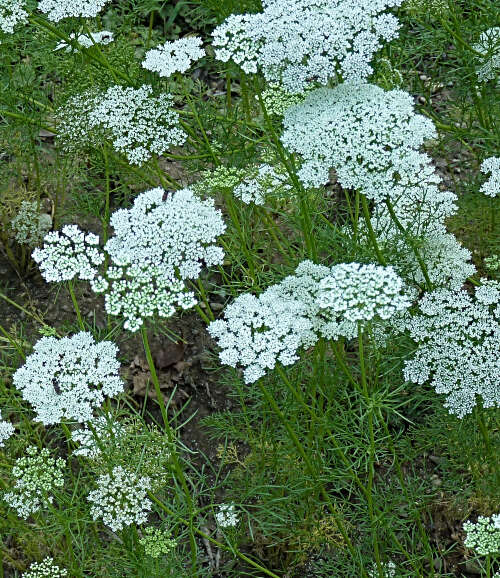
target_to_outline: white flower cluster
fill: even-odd
[[[62,578],[67,577],[67,570],[56,565],[52,557],[46,557],[42,562],[38,563],[37,562],[30,564],[29,571],[22,574],[22,578]]]
[[[467,292],[442,289],[424,295],[419,304],[420,313],[409,320],[407,324],[411,337],[419,346],[413,358],[405,362],[404,376],[407,381],[422,384],[429,381],[438,393],[442,393],[448,395],[444,406],[460,418],[471,412],[476,404],[476,396],[481,396],[484,408],[500,406],[500,390],[498,386],[500,371],[500,357],[499,353],[500,335],[500,283],[483,280],[483,286],[478,288],[474,300]]]
[[[480,61],[476,73],[480,82],[484,82],[495,79],[500,74],[500,27],[493,27],[483,32],[480,36],[477,44],[473,45],[473,49],[484,56],[478,58]]]
[[[36,202],[22,201],[18,212],[11,222],[11,228],[14,234],[14,237],[18,243],[32,247],[40,244],[46,234],[50,229],[52,225],[52,218],[46,213],[40,212],[39,204]]]
[[[275,196],[284,195],[292,190],[292,186],[288,182],[287,176],[276,171],[274,167],[268,164],[262,164],[239,184],[234,189],[234,196],[240,199],[247,204],[253,203],[257,205],[263,205],[267,196],[271,194]]]
[[[137,89],[116,85],[108,89],[94,104],[89,115],[90,129],[100,126],[110,131],[113,141],[113,147],[119,152],[124,153],[131,164],[141,164],[145,162],[154,154],[160,155],[174,146],[182,145],[185,141],[186,135],[179,126],[179,115],[172,107],[173,97],[168,94],[163,94],[157,97],[153,96],[153,90],[151,86],[144,85]]]
[[[466,521],[463,525],[463,529],[467,534],[464,543],[466,547],[474,550],[481,555],[495,554],[500,553],[500,514],[489,517],[479,516],[477,522]]]
[[[0,30],[6,33],[13,33],[14,29],[17,24],[27,22],[28,20],[28,14],[25,9],[26,4],[25,0],[0,0]]]
[[[384,578],[394,578],[396,575],[396,566],[393,561],[389,561],[389,562],[381,564],[383,573],[384,573]],[[379,578],[379,574],[376,563],[373,564],[373,569],[369,570],[368,574],[370,578]]]
[[[1,416],[1,411],[0,414],[0,447],[4,447],[4,442],[12,436],[15,430],[13,424],[7,421],[3,420]]]
[[[95,44],[99,44],[106,45],[111,43],[114,39],[113,33],[109,31],[103,30],[104,31],[91,32],[90,35],[84,34],[76,35],[74,32],[69,35],[69,39],[76,39],[76,42],[85,48],[89,48]],[[65,41],[61,41],[55,47],[54,52],[65,48],[67,53],[71,51],[75,48]]]
[[[388,319],[409,307],[410,302],[406,296],[402,294],[403,283],[392,267],[384,267],[372,264],[349,263],[336,265],[331,268],[331,273],[320,281],[320,292],[318,296],[318,302],[321,308],[331,311],[349,321],[355,323],[372,320],[377,317],[381,319]]]
[[[73,280],[76,276],[83,280],[92,280],[98,273],[98,266],[104,262],[104,256],[98,247],[99,243],[99,237],[91,233],[85,233],[76,225],[65,225],[60,232],[50,232],[45,236],[43,248],[36,248],[32,254],[34,261],[38,263],[42,275],[47,282],[59,282]]]
[[[309,92],[303,102],[288,109],[284,117],[284,130],[281,140],[288,149],[302,155],[304,161],[298,173],[305,186],[318,187],[328,182],[330,169],[335,169],[338,181],[343,188],[360,190],[368,197],[379,203],[388,197],[398,199],[409,188],[421,183],[421,174],[430,162],[428,156],[417,151],[425,140],[436,136],[436,131],[431,120],[414,112],[413,99],[408,93],[400,90],[385,91],[376,85],[345,83],[332,89],[324,88]]]
[[[338,339],[341,335],[351,340],[357,333],[357,321],[361,319],[387,318],[409,305],[409,300],[400,294],[402,282],[390,268],[382,268],[374,265],[344,264],[330,268],[304,260],[297,268],[294,275],[290,275],[278,284],[271,286],[258,297],[251,294],[242,294],[224,310],[224,318],[212,322],[207,329],[222,349],[219,355],[222,363],[234,367],[241,365],[244,369],[245,383],[252,383],[264,375],[267,369],[273,369],[278,361],[283,365],[291,365],[298,360],[298,350],[315,344],[320,336],[330,339]]]
[[[144,85],[137,89],[116,85],[111,87],[104,93],[87,92],[70,98],[67,103],[59,108],[56,113],[58,120],[58,141],[66,152],[70,152],[84,146],[89,146],[97,142],[99,135],[111,137],[113,146],[116,151],[125,154],[131,164],[143,164],[154,154],[160,155],[174,146],[182,145],[185,141],[186,135],[179,126],[179,116],[172,106],[173,97],[167,93],[154,97],[152,86]]]
[[[202,178],[191,186],[194,191],[198,194],[212,194],[221,190],[219,189],[233,189],[242,181],[246,174],[246,170],[241,168],[232,167],[228,167],[221,165],[212,170],[209,170],[202,173]]]
[[[429,278],[434,288],[440,287],[457,290],[462,287],[467,278],[476,273],[476,268],[471,262],[471,252],[460,244],[453,234],[445,232],[432,232],[422,235],[418,243],[419,253],[426,267]],[[379,237],[379,243],[393,255],[394,267],[399,274],[411,285],[416,285],[421,288],[425,286],[426,281],[413,249],[393,230],[393,237],[389,237],[385,234]]]
[[[16,480],[12,491],[4,494],[4,499],[7,504],[17,510],[19,516],[25,519],[30,515],[38,511],[43,507],[53,503],[53,496],[49,494],[56,488],[62,487],[64,483],[63,474],[66,463],[64,459],[51,457],[50,452],[47,448],[39,449],[35,446],[29,446],[26,450],[27,455],[17,459],[12,470],[12,475]]]
[[[219,505],[218,510],[215,515],[215,519],[218,526],[222,528],[227,528],[234,527],[238,524],[239,520],[235,505],[231,503]]]
[[[157,314],[162,317],[171,317],[178,306],[187,310],[197,304],[193,293],[186,290],[185,280],[198,278],[203,265],[210,266],[223,263],[223,249],[214,244],[216,240],[226,229],[220,211],[215,209],[212,199],[199,200],[189,188],[170,193],[165,192],[161,187],[139,194],[130,209],[120,209],[111,216],[110,224],[114,229],[114,234],[104,246],[113,264],[108,270],[106,279],[99,277],[92,284],[94,291],[106,291],[105,302],[107,313],[125,316],[125,328],[135,332],[142,324],[144,318]]]
[[[58,22],[64,18],[73,17],[77,18],[79,17],[88,18],[95,17],[104,7],[111,0],[40,0],[38,4],[38,9],[42,12],[46,14],[48,19],[54,22]]]
[[[126,526],[133,524],[141,524],[147,522],[147,512],[151,510],[152,503],[147,497],[150,481],[148,477],[140,477],[135,473],[120,466],[115,466],[110,474],[102,474],[97,480],[97,489],[89,493],[87,499],[92,504],[90,512],[94,520],[100,519],[115,532],[121,530]]]
[[[263,0],[263,13],[251,14],[232,14],[213,31],[213,43],[216,58],[224,62],[232,60],[248,73],[254,73],[261,70],[268,82],[279,84],[289,93],[301,93],[312,83],[327,84],[329,79],[358,80],[366,79],[372,72],[370,64],[374,54],[387,42],[395,38],[400,25],[394,15],[383,12],[388,8],[401,5],[402,0],[364,0],[357,2],[341,0]]]
[[[234,367],[238,365],[244,366],[244,378],[246,383],[252,383],[264,375],[267,369],[273,369],[277,361],[284,365],[291,365],[298,360],[297,351],[302,347],[310,347],[316,343],[317,338],[309,311],[309,304],[314,301],[306,287],[303,291],[306,295],[304,302],[278,284],[270,287],[258,297],[251,294],[243,294],[236,298],[224,311],[224,319],[219,319],[209,324],[208,331],[222,349],[219,355],[222,363]],[[303,282],[311,281],[314,290],[317,286],[317,280],[309,275]],[[320,275],[325,273],[325,268],[321,268]]]
[[[157,73],[162,77],[168,77],[177,72],[185,73],[193,63],[205,56],[205,51],[202,47],[202,38],[195,36],[190,36],[166,43],[148,51],[142,64],[143,68]]]
[[[170,531],[150,526],[149,526],[144,529],[143,537],[139,538],[139,543],[144,547],[146,555],[150,556],[153,558],[157,558],[168,555],[177,547],[177,541],[171,537]]]
[[[73,452],[73,454],[93,459],[97,458],[101,453],[100,445],[106,445],[112,437],[119,437],[125,433],[125,429],[123,425],[118,422],[110,422],[104,416],[100,416],[87,423],[81,428],[74,430],[71,437],[72,441],[80,445]]]
[[[287,92],[278,84],[270,83],[266,89],[262,91],[261,96],[266,112],[270,115],[274,115],[280,117],[282,117],[287,109],[291,106],[303,102],[304,96],[300,94],[291,94]]]
[[[24,399],[30,403],[37,414],[37,420],[46,425],[60,423],[62,419],[75,420],[82,423],[93,419],[93,410],[101,405],[106,396],[114,396],[123,391],[123,383],[118,373],[120,364],[116,357],[118,349],[115,344],[109,341],[95,342],[91,334],[86,332],[81,332],[72,336],[59,339],[52,337],[43,337],[34,345],[34,351],[26,360],[25,364],[14,373],[13,384],[21,392]]]
[[[500,195],[500,157],[489,157],[482,162],[481,167],[481,171],[485,174],[491,173],[490,178],[481,186],[480,191],[489,196],[494,197]]]

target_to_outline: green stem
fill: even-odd
[[[433,285],[429,277],[428,271],[426,266],[414,241],[402,224],[395,213],[393,206],[389,198],[386,198],[385,202],[391,217],[391,218],[400,232],[402,233],[408,245],[410,246],[414,253],[423,275],[428,289],[431,292],[433,288]]]
[[[279,157],[289,176],[298,195],[302,225],[302,231],[305,243],[309,256],[313,261],[317,261],[317,249],[313,231],[313,224],[306,198],[306,191],[297,176],[292,156],[288,156],[275,130],[264,103],[261,94],[258,94],[258,98],[264,117],[266,126],[271,137],[274,143]]]
[[[485,422],[484,415],[484,410],[482,402],[480,398],[478,398],[476,406],[476,412],[477,420],[479,427],[485,446],[487,453],[490,455],[492,464],[495,469],[495,473],[497,482],[497,486],[500,487],[500,469],[498,463],[498,454],[494,450],[491,444],[489,433]]]
[[[375,251],[378,260],[381,265],[387,266],[387,262],[382,253],[380,249],[372,226],[370,214],[367,200],[365,195],[361,193],[361,200],[364,217],[368,231],[369,238],[372,245]]]
[[[295,432],[274,399],[259,379],[257,383],[266,400],[278,418],[285,428],[292,442],[296,448],[299,454],[302,458],[309,473],[319,486],[322,495],[331,513],[334,518],[338,528],[353,558],[353,560],[357,558],[357,553],[346,531],[344,523],[333,504],[321,480],[318,479],[317,473],[305,451]],[[363,577],[367,576],[362,563],[360,561],[360,569]]]
[[[73,281],[71,280],[69,281],[68,282],[68,287],[71,298],[75,312],[77,316],[79,326],[82,331],[86,330],[85,329],[85,326],[82,318],[80,309],[77,300],[76,295],[74,289]]]
[[[216,540],[209,535],[195,527],[193,529],[196,534],[205,539],[219,548],[234,554],[247,563],[261,572],[272,578],[280,578],[279,576],[259,564],[241,552],[233,546],[230,547]],[[179,515],[156,497],[155,495],[148,491],[148,495],[153,502],[154,502],[169,515],[173,517],[181,523],[188,527],[190,526],[190,522]]]
[[[146,51],[149,49],[151,41],[155,14],[155,10],[153,10],[150,14],[149,20],[148,33],[146,42],[145,47]]]
[[[103,147],[103,154],[105,173],[105,202],[104,213],[102,222],[103,230],[103,244],[107,243],[108,236],[108,232],[110,216],[110,192],[111,194],[110,182],[109,159],[106,144]]]
[[[372,535],[372,542],[377,568],[380,576],[383,578],[385,576],[381,562],[375,520],[373,500],[374,464],[375,458],[375,443],[373,421],[373,409],[368,388],[368,384],[364,352],[362,324],[358,321],[358,346],[361,376],[361,385],[367,405],[368,415],[368,423],[370,442],[367,493],[368,513],[369,513]]]
[[[179,481],[184,492],[190,514],[191,523],[189,524],[190,528],[190,534],[191,556],[193,568],[197,568],[197,549],[196,542],[194,537],[192,521],[193,518],[194,506],[184,473],[177,453],[176,442],[176,436],[169,422],[165,405],[151,351],[146,326],[144,323],[141,327],[141,334],[143,345],[155,390],[162,417],[167,438],[172,447],[172,461]]]

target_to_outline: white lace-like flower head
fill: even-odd
[[[52,503],[54,498],[51,494],[55,489],[64,486],[63,473],[66,463],[62,458],[53,458],[47,448],[39,449],[35,446],[29,446],[26,450],[26,455],[17,459],[12,470],[12,475],[15,481],[12,491],[4,494],[4,500],[8,505],[17,510],[19,516],[26,519],[31,514]]]
[[[56,565],[52,557],[47,557],[41,562],[35,562],[30,565],[28,572],[22,573],[22,578],[63,578],[67,577],[67,570]]]
[[[408,298],[402,293],[403,283],[392,267],[384,267],[372,264],[347,263],[333,266],[329,275],[320,281],[320,292],[318,298],[319,307],[332,311],[353,323],[369,321],[375,318],[388,319],[410,306]]]
[[[11,222],[11,228],[14,234],[16,241],[21,244],[33,247],[41,243],[44,237],[50,229],[52,225],[52,220],[49,214],[41,212],[38,202],[22,201],[18,212]]]
[[[28,21],[28,14],[25,9],[26,5],[25,0],[0,0],[0,30],[5,33],[10,34],[14,32],[14,28],[20,23],[24,23]]]
[[[135,332],[142,324],[144,319],[157,314],[162,317],[171,317],[178,307],[188,309],[196,304],[194,294],[186,289],[185,279],[198,279],[203,265],[210,266],[223,263],[223,249],[214,244],[225,228],[220,211],[216,210],[211,199],[201,200],[188,188],[169,194],[159,187],[139,195],[130,209],[120,209],[113,214],[110,221],[115,233],[107,242],[105,248],[113,264],[108,270],[106,279],[99,277],[93,283],[93,290],[105,292],[106,310],[113,315],[124,315],[126,322],[124,327]]]
[[[272,193],[274,196],[283,195],[291,191],[292,187],[288,182],[287,176],[276,171],[273,166],[266,164],[262,164],[246,178],[233,189],[234,196],[240,199],[247,204],[253,203],[257,205],[263,205],[267,196]]]
[[[489,517],[479,516],[476,523],[467,520],[463,525],[463,528],[466,533],[466,537],[464,543],[466,547],[474,550],[479,554],[485,556],[491,554],[496,554],[500,552],[500,514]]]
[[[218,510],[215,515],[215,519],[218,526],[222,528],[226,528],[235,527],[239,522],[239,518],[236,509],[235,505],[232,503],[228,503],[226,504],[221,504],[218,506]]]
[[[89,18],[97,16],[99,13],[110,0],[40,0],[38,4],[38,9],[42,12],[46,14],[48,19],[54,22],[58,22],[64,18],[73,17],[78,17]]]
[[[99,248],[99,237],[91,233],[85,233],[76,225],[65,225],[60,232],[50,232],[44,237],[44,247],[35,249],[32,254],[34,261],[38,263],[42,275],[47,282],[59,282],[73,280],[77,275],[79,279],[86,280],[93,279],[98,273],[98,266],[104,262],[104,256]]]
[[[500,27],[494,27],[485,31],[480,35],[478,43],[473,46],[473,49],[482,54],[482,58],[478,56],[479,65],[477,69],[477,74],[479,82],[484,82],[495,79],[500,74]]]
[[[126,526],[133,524],[144,524],[147,520],[147,515],[152,506],[152,502],[146,497],[150,484],[149,478],[139,476],[135,473],[120,466],[115,466],[110,474],[101,475],[97,480],[97,489],[89,493],[87,499],[92,504],[90,512],[94,520],[100,519],[115,532],[121,530]]]
[[[304,161],[298,173],[305,186],[318,187],[329,181],[329,170],[334,169],[339,183],[345,188],[359,190],[378,203],[389,197],[397,200],[411,187],[420,185],[422,172],[427,172],[430,159],[418,150],[426,139],[434,137],[436,133],[432,121],[414,112],[413,99],[408,93],[400,90],[385,91],[375,85],[346,83],[332,89],[324,88],[309,92],[302,103],[292,106],[285,112],[282,142],[289,150],[301,154]]]
[[[436,392],[447,395],[445,405],[449,411],[461,418],[472,411],[477,402],[477,396],[482,397],[482,403],[485,408],[500,406],[500,390],[498,386],[498,378],[500,374],[500,357],[499,353],[500,333],[500,306],[498,298],[500,294],[500,283],[483,280],[484,285],[476,290],[475,300],[465,291],[455,291],[440,289],[424,295],[419,304],[420,313],[409,320],[407,324],[411,337],[419,346],[413,358],[405,362],[404,377],[408,381],[420,384],[428,382],[435,388]]]
[[[76,39],[77,43],[85,48],[89,48],[96,44],[107,45],[114,41],[114,36],[112,32],[104,30],[105,31],[92,32],[89,34],[81,34],[77,36],[74,32],[69,35],[69,39]],[[71,51],[75,48],[66,42],[61,40],[53,51],[57,51],[65,48],[67,53]]]
[[[111,437],[119,437],[125,433],[125,428],[121,423],[108,421],[103,415],[89,422],[85,423],[83,427],[73,431],[71,439],[80,446],[72,452],[73,454],[83,456],[93,460],[101,454],[101,445],[107,445]]]
[[[153,154],[160,155],[174,146],[182,145],[185,141],[186,135],[179,126],[179,116],[172,106],[172,97],[168,94],[163,94],[157,97],[153,96],[153,90],[151,86],[144,85],[137,89],[117,85],[109,88],[104,95],[98,97],[89,115],[90,130],[94,127],[102,127],[110,132],[115,150],[126,155],[130,163],[139,165],[147,161]]]
[[[331,269],[305,260],[297,268],[294,275],[290,275],[277,284],[270,287],[257,297],[251,294],[242,294],[225,309],[223,319],[219,319],[211,323],[208,328],[210,335],[215,339],[222,350],[219,355],[221,362],[232,367],[241,366],[244,370],[244,379],[246,383],[253,383],[265,374],[268,369],[273,369],[278,362],[285,366],[295,363],[299,358],[298,353],[299,349],[313,346],[321,334],[327,338],[336,339],[341,335],[351,339],[357,332],[357,326],[332,310],[322,310],[318,302],[321,280],[331,274]]]
[[[489,157],[482,162],[481,167],[481,171],[486,174],[491,173],[490,178],[481,186],[480,191],[489,196],[494,197],[500,195],[500,157]]]
[[[52,337],[43,337],[35,344],[33,353],[27,358],[25,364],[14,373],[13,380],[14,386],[21,392],[24,399],[30,403],[37,414],[37,420],[46,425],[59,423],[64,419],[86,422],[93,418],[93,410],[101,405],[106,395],[112,397],[123,391],[123,383],[118,373],[120,364],[116,357],[118,349],[111,341],[95,342],[90,333],[81,332],[72,336],[59,339]]]
[[[311,83],[327,84],[329,79],[360,80],[366,79],[372,72],[370,62],[373,56],[384,44],[397,36],[399,24],[395,16],[383,12],[388,8],[400,5],[403,0],[365,0],[358,2],[347,2],[340,0],[268,0],[263,2],[263,12],[256,14],[232,14],[213,31],[213,39],[216,58],[224,62],[232,60],[248,73],[254,73],[261,70],[268,82],[282,85],[288,93],[302,93]]]
[[[177,72],[185,73],[193,63],[205,56],[205,51],[202,47],[202,39],[195,36],[189,36],[175,41],[166,43],[146,52],[145,58],[142,64],[143,68],[156,72],[162,77],[168,77]]]
[[[13,424],[8,421],[2,420],[1,413],[0,411],[0,447],[2,447],[6,444],[3,443],[12,436],[15,430]]]

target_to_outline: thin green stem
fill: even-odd
[[[322,481],[318,479],[319,477],[297,435],[272,396],[259,379],[257,383],[266,400],[271,407],[273,411],[285,428],[292,442],[303,460],[307,470],[311,476],[319,486],[321,494],[327,505],[334,519],[346,545],[350,552],[354,560],[357,559],[357,553],[347,532],[343,521],[333,504],[326,490]],[[362,563],[360,563],[360,569],[363,577],[367,576]]]
[[[428,291],[432,291],[433,285],[429,277],[428,271],[424,261],[423,260],[416,244],[412,238],[399,220],[394,210],[392,203],[388,197],[385,202],[391,217],[391,218],[400,232],[402,233],[406,241],[413,251],[421,270],[425,280],[427,287]]]
[[[74,285],[72,280],[69,280],[67,284],[73,305],[77,318],[80,329],[83,331],[85,330],[85,326],[82,317],[74,289]]]
[[[161,413],[167,438],[172,447],[172,461],[179,481],[183,490],[188,506],[191,520],[190,529],[190,535],[191,555],[193,568],[197,568],[197,548],[194,536],[192,522],[194,506],[189,488],[177,453],[176,442],[176,436],[169,422],[165,405],[150,347],[146,326],[144,323],[141,327],[141,335],[146,356]]]
[[[226,551],[231,552],[244,561],[261,572],[272,578],[280,578],[279,576],[259,564],[238,550],[238,549],[231,545],[230,547],[214,539],[210,535],[195,527],[193,527],[194,532],[201,537],[205,539],[219,548]],[[156,497],[155,495],[148,491],[149,498],[168,514],[184,525],[190,527],[190,522],[179,515]]]
[[[364,194],[360,194],[361,198],[362,208],[364,217],[368,231],[369,238],[377,257],[377,259],[381,265],[386,266],[387,262],[381,251],[379,246],[372,226],[370,214],[367,199]]]

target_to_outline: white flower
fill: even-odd
[[[70,152],[86,146],[96,146],[100,137],[111,137],[114,149],[118,152],[125,154],[131,164],[142,164],[150,159],[153,154],[161,155],[172,147],[185,143],[186,135],[179,126],[179,116],[172,106],[173,98],[168,93],[155,97],[151,86],[144,85],[137,89],[117,85],[111,87],[104,93],[89,91],[71,98],[55,112],[59,121],[58,128],[58,141],[66,152]]]
[[[270,83],[268,87],[260,94],[267,113],[274,116],[282,117],[287,109],[291,106],[299,103],[303,101],[304,97],[303,95],[291,94],[287,92],[278,84]]]
[[[28,21],[28,14],[25,9],[26,5],[25,0],[0,0],[0,29],[5,33],[13,33],[16,25],[20,23],[24,23]]]
[[[225,528],[234,527],[238,524],[239,520],[235,505],[231,503],[219,505],[218,510],[215,515],[215,519],[217,523],[221,528]]]
[[[12,476],[16,479],[12,491],[4,494],[4,499],[7,504],[17,510],[18,515],[26,519],[29,515],[38,511],[43,507],[53,503],[53,496],[49,494],[56,488],[63,487],[63,471],[67,463],[61,458],[53,458],[47,448],[39,449],[35,446],[29,446],[26,450],[27,455],[17,459],[12,470]]]
[[[12,436],[15,430],[13,424],[7,421],[2,420],[0,411],[0,447],[4,447],[4,442]]]
[[[151,510],[152,503],[147,497],[147,491],[150,485],[150,480],[146,477],[140,477],[135,473],[120,466],[113,468],[111,473],[102,475],[97,479],[97,489],[89,493],[87,500],[92,503],[90,512],[94,520],[100,519],[115,532],[133,524],[141,524],[147,522],[147,512]]]
[[[401,90],[386,91],[374,85],[346,83],[332,89],[324,88],[309,92],[302,103],[292,106],[285,112],[282,142],[289,150],[301,154],[304,161],[298,173],[305,186],[318,187],[328,182],[330,169],[335,169],[339,184],[345,188],[359,190],[378,203],[388,197],[397,200],[411,187],[420,185],[422,172],[428,173],[429,157],[418,151],[425,139],[436,137],[436,132],[432,121],[421,115],[415,114],[412,96]]]
[[[38,202],[22,201],[18,212],[11,222],[11,227],[17,242],[24,245],[33,246],[40,244],[46,234],[50,229],[52,225],[52,218],[47,214],[40,211]]]
[[[500,552],[500,527],[498,523],[500,515],[495,515],[490,517],[479,516],[477,522],[466,521],[462,526],[467,535],[464,542],[465,547],[475,550],[478,554],[483,555],[496,554]]]
[[[490,178],[481,186],[480,191],[489,196],[494,197],[500,195],[500,157],[489,157],[482,162],[481,167],[481,171],[486,174],[491,173]]]
[[[113,32],[103,30],[105,31],[91,32],[90,36],[86,34],[81,34],[77,36],[74,32],[69,35],[69,39],[76,39],[77,43],[86,48],[89,48],[95,44],[99,44],[106,45],[114,41]],[[67,53],[71,51],[75,48],[65,41],[60,41],[54,50],[57,51],[65,48]]]
[[[63,578],[67,576],[67,570],[56,565],[52,557],[46,557],[43,561],[39,563],[35,562],[30,565],[29,571],[22,574],[22,578]]]
[[[36,248],[32,254],[33,260],[39,264],[41,274],[47,282],[58,282],[72,280],[77,276],[83,280],[93,279],[98,273],[98,266],[104,262],[104,256],[98,247],[99,237],[91,233],[86,234],[76,225],[65,225],[60,232],[50,232],[45,236],[43,248]]]
[[[109,131],[113,140],[113,147],[118,151],[126,155],[130,163],[139,165],[147,161],[153,154],[160,155],[173,147],[185,143],[186,135],[179,126],[179,115],[172,107],[173,97],[168,94],[163,94],[157,97],[153,96],[153,90],[151,86],[144,85],[137,89],[117,85],[109,88],[104,95],[99,98],[90,113],[89,118],[90,123],[89,130],[94,126],[100,126]]]
[[[189,188],[167,194],[161,187],[139,194],[130,209],[121,209],[112,214],[110,222],[115,234],[107,242],[105,248],[114,266],[109,268],[106,283],[99,277],[93,285],[94,290],[106,287],[105,303],[108,314],[125,316],[125,328],[135,332],[142,324],[144,318],[151,317],[156,313],[162,317],[169,317],[174,314],[177,308],[189,309],[196,304],[194,294],[186,289],[185,279],[198,279],[203,265],[210,266],[223,263],[223,249],[215,245],[216,239],[226,230],[220,211],[216,210],[211,199],[199,200]]]
[[[46,425],[58,423],[65,419],[85,422],[93,419],[93,410],[101,405],[106,396],[114,396],[123,391],[123,383],[118,373],[120,364],[116,357],[118,349],[111,341],[95,342],[90,333],[81,332],[72,336],[59,339],[52,337],[43,337],[34,345],[34,351],[26,360],[25,364],[14,373],[13,384],[21,392],[24,399],[30,403],[37,414],[37,420]]]
[[[437,392],[448,395],[444,406],[460,418],[471,412],[476,404],[476,396],[481,396],[484,408],[497,407],[500,403],[500,390],[498,383],[500,372],[500,357],[499,353],[500,333],[500,306],[497,299],[500,285],[490,280],[485,287],[477,291],[475,301],[466,291],[453,291],[442,289],[426,294],[419,303],[420,313],[409,320],[407,324],[411,337],[419,346],[413,358],[405,362],[404,377],[408,381],[420,384],[429,382]]]
[[[79,444],[79,447],[73,451],[73,454],[83,456],[93,460],[100,455],[101,451],[100,446],[109,442],[110,438],[114,438],[119,437],[125,433],[125,429],[123,425],[119,423],[114,423],[107,420],[105,416],[100,416],[84,424],[82,428],[74,430],[71,437],[72,441]]]
[[[312,83],[327,84],[329,79],[362,80],[372,73],[370,62],[373,56],[384,44],[397,36],[399,23],[393,15],[383,13],[387,8],[400,5],[403,0],[364,0],[360,2],[347,2],[340,0],[269,0],[263,2],[263,12],[256,14],[232,14],[212,32],[216,58],[224,62],[232,60],[248,73],[255,73],[260,69],[268,82],[281,85],[288,93],[301,93]]]
[[[357,264],[337,265],[331,268],[305,261],[297,267],[294,275],[290,275],[277,284],[270,287],[259,296],[242,294],[225,309],[223,318],[209,324],[208,331],[222,350],[219,355],[221,363],[234,367],[243,366],[245,383],[252,383],[264,375],[268,369],[273,369],[278,362],[285,366],[295,363],[299,358],[298,353],[299,349],[313,346],[321,336],[330,339],[338,339],[341,335],[351,340],[357,333],[356,321],[361,318],[371,318],[375,315],[386,318],[408,305],[407,299],[399,294],[402,283],[391,269],[378,268],[374,265],[362,266]],[[337,291],[341,294],[340,301],[331,306],[330,295]],[[345,276],[346,272],[353,273],[354,281],[350,284]],[[326,286],[321,285],[325,279],[329,280]],[[361,267],[365,268],[362,273],[357,270]]]
[[[274,369],[276,361],[289,366],[298,360],[297,351],[302,347],[312,346],[318,339],[314,331],[313,320],[309,318],[308,305],[291,295],[278,284],[270,287],[258,297],[250,294],[239,295],[224,311],[224,319],[216,320],[209,325],[208,331],[222,349],[219,355],[222,363],[234,367],[241,365],[244,369],[244,378],[246,383],[252,383],[264,375],[267,369]]]
[[[287,176],[277,172],[275,168],[267,164],[262,164],[238,185],[233,190],[235,197],[240,198],[244,203],[248,204],[253,203],[257,205],[263,205],[266,197],[271,194],[276,195],[285,194],[291,191],[292,187],[287,181]]]
[[[62,19],[70,17],[79,17],[88,18],[95,17],[104,7],[111,0],[40,0],[38,4],[38,9],[46,14],[48,19],[54,22],[58,22]]]
[[[143,68],[156,72],[162,77],[169,77],[175,72],[184,72],[188,70],[192,63],[204,57],[206,52],[202,47],[202,39],[195,36],[190,36],[171,42],[166,43],[146,52],[145,59],[142,64]]]
[[[500,27],[494,27],[485,31],[480,35],[478,43],[473,46],[473,49],[484,56],[476,58],[479,60],[479,66],[477,69],[477,74],[479,82],[485,82],[496,78],[500,71]]]
[[[384,578],[394,578],[396,574],[396,566],[393,561],[389,561],[389,562],[381,564],[383,573],[384,573]],[[368,571],[369,578],[379,578],[379,574],[378,569],[376,563],[373,564],[373,569]]]
[[[402,294],[403,283],[392,267],[384,267],[371,264],[348,263],[333,266],[329,275],[320,281],[320,292],[317,300],[320,307],[333,311],[337,315],[342,315],[345,319],[354,323],[362,321],[369,321],[375,318],[388,319],[410,306],[410,302],[406,296]]]
[[[426,267],[429,278],[434,288],[441,287],[456,290],[460,289],[468,278],[476,272],[476,268],[471,262],[471,253],[467,248],[463,247],[453,234],[445,232],[433,232],[422,237],[418,242],[418,249],[421,258]],[[391,248],[395,251],[394,268],[409,283],[424,287],[426,282],[420,265],[412,248],[400,237],[395,237],[385,241],[391,243]]]

